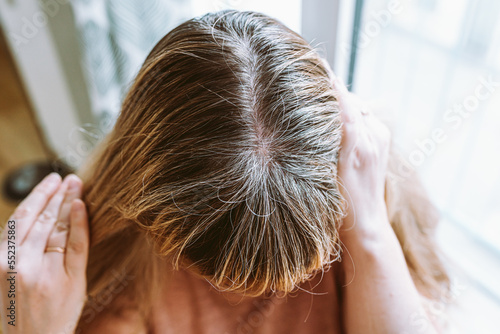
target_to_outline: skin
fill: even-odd
[[[334,78],[333,82],[341,108],[343,120],[343,141],[339,159],[338,174],[344,196],[348,203],[347,214],[340,232],[346,255],[340,264],[343,283],[342,292],[343,329],[347,333],[423,333],[420,327],[412,327],[411,319],[416,314],[421,320],[425,313],[421,306],[418,293],[409,273],[401,248],[388,220],[384,196],[384,189],[390,138],[389,130],[372,115],[362,115],[363,104],[348,91],[340,80]],[[9,220],[16,220],[16,271],[16,327],[8,325],[9,320],[2,311],[3,330],[5,334],[24,333],[73,333],[84,304],[86,296],[85,270],[87,263],[89,232],[85,205],[79,198],[81,194],[81,182],[75,175],[67,176],[63,183],[58,175],[52,175],[43,180],[19,206]],[[9,300],[5,292],[9,289],[9,282],[3,278],[0,282],[3,310],[8,306]],[[7,241],[8,233],[4,233],[0,245],[0,259],[7,259]],[[66,253],[44,252],[46,245],[67,247]],[[5,260],[0,260],[0,268],[5,276],[10,271]],[[424,333],[434,333],[433,329]]]
[[[2,312],[3,334],[57,333],[73,333],[86,298],[86,283],[85,272],[87,261],[89,238],[88,221],[84,203],[80,200],[82,183],[76,175],[68,175],[62,183],[60,175],[52,174],[43,180],[17,208],[8,221],[15,221],[16,265],[16,294],[15,298],[16,312],[15,326],[8,325],[9,318]],[[0,245],[0,268],[4,278],[11,269],[7,267],[8,245],[8,233],[3,233]],[[10,302],[7,293],[11,284],[3,278],[0,284],[2,299],[2,309],[6,309]],[[66,247],[66,253],[44,252],[47,246]]]
[[[411,277],[399,242],[389,222],[384,197],[390,138],[390,132],[371,112],[366,115],[361,114],[362,102],[349,92],[341,80],[335,78],[333,85],[337,91],[343,119],[343,138],[339,161],[338,175],[342,185],[342,193],[348,203],[347,214],[340,232],[340,239],[344,245],[345,256],[341,264],[343,286],[342,291],[343,297],[342,314],[344,332],[349,333],[381,333],[385,334],[396,333],[437,333],[422,306],[419,295]],[[417,317],[428,325],[423,326],[415,321]]]

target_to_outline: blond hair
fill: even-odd
[[[111,271],[124,272],[135,277],[125,292],[146,310],[151,292],[158,288],[162,259],[172,259],[173,266],[186,265],[221,289],[255,295],[268,291],[288,292],[339,257],[338,225],[343,215],[344,202],[340,194],[336,173],[341,134],[339,110],[327,69],[318,53],[298,35],[277,21],[261,14],[249,12],[225,11],[186,21],[166,35],[149,54],[123,103],[122,110],[113,129],[87,166],[80,173],[84,181],[84,200],[88,206],[91,230],[91,245],[88,270],[88,293],[93,298],[98,298],[112,283]],[[430,203],[424,195],[408,198],[403,196],[414,187],[389,185],[388,198],[391,221],[401,242],[411,272],[421,292],[431,296],[439,295],[447,278],[432,241],[431,232],[436,220]]]

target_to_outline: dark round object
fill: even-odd
[[[72,172],[72,169],[64,163],[60,161],[55,160],[53,161],[45,161],[30,163],[24,165],[8,173],[6,177],[3,181],[3,186],[2,188],[4,197],[8,200],[18,202],[25,198],[44,177],[53,172],[57,172],[63,177]]]

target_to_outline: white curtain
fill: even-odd
[[[191,17],[191,2],[179,0],[75,0],[71,2],[81,45],[83,66],[89,90],[92,107],[98,121],[109,125],[114,122],[119,111],[123,97],[147,55],[154,45],[169,31],[180,23]]]

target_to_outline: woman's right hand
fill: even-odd
[[[74,175],[68,175],[61,184],[61,176],[52,174],[43,180],[17,208],[11,217],[4,231],[0,245],[0,266],[3,277],[0,281],[2,308],[2,322],[4,334],[65,333],[74,333],[81,312],[86,299],[86,269],[89,239],[88,221],[84,203],[80,200],[82,185],[81,179]]]

